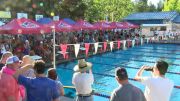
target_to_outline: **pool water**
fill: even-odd
[[[145,45],[133,47],[126,50],[120,50],[112,52],[105,53],[100,55],[92,56],[86,60],[93,63],[93,71],[95,80],[93,86],[96,92],[110,96],[111,92],[117,87],[118,87],[118,84],[113,76],[114,76],[114,72],[116,67],[120,66],[121,67],[125,67],[127,70],[129,77],[130,78],[134,78],[137,72],[138,68],[139,68],[143,65],[146,65],[153,66],[155,61],[161,59],[166,60],[170,65],[168,71],[171,72],[180,72],[180,45],[174,44],[143,44]],[[58,65],[57,70],[60,80],[63,84],[64,85],[72,86],[72,82],[71,84],[73,72],[72,70],[73,68],[77,63],[77,61],[73,61],[65,64],[62,64]],[[166,77],[172,80],[175,84],[179,86],[180,84],[180,75],[176,74],[166,73]],[[173,91],[170,101],[180,101],[180,89],[174,88]],[[129,80],[131,83],[144,91],[144,85],[138,82]],[[102,97],[98,96],[94,96],[94,101],[109,101],[109,99]],[[68,96],[74,97],[75,95],[75,90],[67,91],[65,92],[70,92]],[[145,70],[144,75],[150,75],[150,72],[146,71]]]

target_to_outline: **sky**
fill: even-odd
[[[148,0],[148,5],[150,2],[156,6],[157,6],[157,5],[160,0]],[[139,1],[137,0],[131,0],[134,1]],[[164,0],[162,0],[162,1],[163,1]]]
[[[148,0],[148,3],[152,2],[153,4],[157,6],[157,4],[158,4],[160,0]]]

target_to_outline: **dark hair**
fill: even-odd
[[[167,71],[169,65],[168,64],[168,63],[162,60],[158,60],[156,63],[156,66],[159,71],[161,75],[165,75],[165,74]]]
[[[118,67],[115,72],[115,74],[119,79],[120,80],[127,80],[128,78],[127,72],[125,68],[122,68]]]
[[[42,60],[39,60],[35,61],[34,65],[34,69],[37,74],[41,74],[45,73],[46,69],[47,69],[45,65],[45,62]]]
[[[48,73],[47,74],[48,78],[55,80],[57,79],[57,75],[56,70],[55,68],[50,68],[49,70],[48,68]]]

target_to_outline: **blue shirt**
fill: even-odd
[[[26,89],[27,93],[27,101],[51,101],[59,97],[60,95],[59,90],[58,92],[57,86],[55,82],[55,81],[52,80],[46,77],[29,78],[27,78],[23,76],[20,75],[18,79],[18,82],[23,85]]]

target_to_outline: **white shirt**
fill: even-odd
[[[170,99],[171,93],[173,89],[174,83],[170,80],[166,78],[158,77],[154,77],[150,78],[143,78],[142,82],[145,86],[146,84],[145,93],[144,91],[146,99],[148,101],[169,101]]]
[[[72,82],[74,85],[76,89],[76,92],[79,94],[90,94],[92,91],[92,87],[91,87],[94,81],[93,75],[88,73],[80,73],[78,72],[73,74]]]

